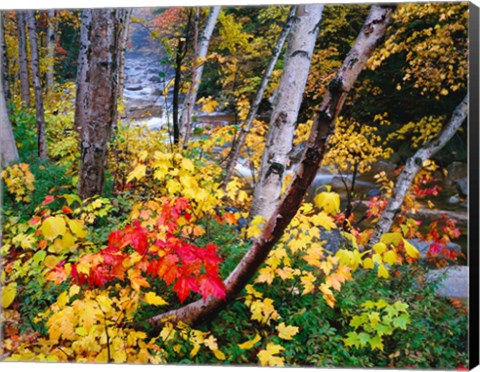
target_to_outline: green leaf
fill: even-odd
[[[347,333],[347,338],[344,338],[343,341],[346,346],[356,346],[356,348],[359,344],[359,338],[357,333],[355,332],[351,332]]]
[[[358,334],[358,339],[361,346],[366,346],[367,342],[369,342],[371,337],[371,336],[364,332],[362,332]]]
[[[407,312],[408,304],[398,301],[393,304],[393,306],[394,308],[402,312]]]
[[[393,326],[397,328],[399,328],[405,330],[408,323],[409,325],[410,321],[410,318],[408,314],[406,313],[404,313],[402,314],[396,318],[393,319]]]
[[[38,264],[44,260],[46,256],[46,252],[42,250],[36,252],[33,257],[32,259],[33,259],[34,264],[38,266]]]
[[[377,348],[383,351],[384,346],[381,337],[378,335],[375,336],[369,340],[370,345],[372,349],[373,350]]]

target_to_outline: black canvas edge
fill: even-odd
[[[470,293],[469,306],[469,368],[472,369],[479,365],[479,247],[479,146],[479,44],[479,7],[470,2],[469,7],[469,109],[468,122],[469,154],[469,209],[468,230],[469,252],[468,250],[469,274],[469,289]]]

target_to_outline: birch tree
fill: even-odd
[[[329,85],[320,109],[315,118],[305,152],[297,168],[293,179],[282,199],[265,225],[262,231],[249,250],[224,282],[226,289],[226,301],[211,297],[206,300],[199,300],[177,309],[150,318],[149,323],[155,328],[159,328],[166,319],[170,321],[182,321],[188,323],[195,323],[212,316],[228,302],[233,300],[255,274],[283,233],[298,210],[308,189],[313,181],[324,155],[329,135],[333,132],[336,120],[347,96],[365,65],[370,55],[384,35],[386,28],[390,22],[394,6],[379,6],[373,5],[371,10],[354,44],[335,77]]]
[[[283,181],[283,174],[288,165],[289,158],[288,154],[291,150],[298,114],[300,108],[307,79],[312,55],[319,30],[319,24],[322,15],[323,5],[299,5],[296,11],[296,19],[292,27],[284,60],[284,68],[277,94],[277,100],[271,116],[265,147],[262,157],[258,180],[254,193],[250,214],[250,218],[259,215],[267,219],[272,215],[280,197]]]
[[[46,33],[47,43],[47,61],[46,84],[46,88],[49,89],[51,88],[54,82],[54,65],[55,57],[56,35],[55,14],[55,10],[49,9],[47,12],[48,20],[47,35]]]
[[[81,161],[78,188],[78,192],[81,198],[85,199],[95,195],[102,195],[105,181],[105,170],[107,162],[107,147],[117,115],[117,111],[119,67],[118,63],[121,44],[124,35],[126,18],[125,12],[130,13],[128,9],[96,9],[94,10],[84,10],[82,16],[81,45],[79,55],[79,66],[77,80],[77,96],[75,118],[75,125],[80,128],[80,141]]]
[[[393,192],[393,196],[389,201],[386,208],[377,223],[368,243],[368,247],[371,247],[380,241],[381,236],[389,231],[394,221],[395,217],[402,205],[405,197],[415,177],[422,167],[424,162],[429,159],[445,146],[447,142],[451,139],[460,127],[466,118],[468,113],[468,93],[460,104],[456,107],[449,122],[445,126],[435,140],[430,141],[417,150],[415,154],[407,160],[404,168],[398,178]]]
[[[4,60],[4,46],[2,42],[0,45],[0,166],[4,167],[17,160],[19,156],[13,132],[8,114],[6,101],[4,91],[4,69],[5,65]],[[4,31],[3,27],[0,27],[0,40],[4,40]]]
[[[3,71],[2,75],[3,81],[3,85],[5,101],[9,104],[11,96],[9,84],[9,70],[7,53],[7,49],[5,37],[5,25],[4,14],[0,11],[0,46],[2,62],[2,67]]]
[[[21,11],[17,11],[16,15],[17,21],[18,43],[19,72],[20,82],[20,92],[21,100],[26,103],[27,106],[30,106],[30,88],[28,72],[27,45],[25,13]]]
[[[203,73],[205,59],[207,55],[210,41],[217,20],[220,12],[221,7],[219,6],[212,7],[206,20],[205,26],[200,35],[197,42],[197,50],[194,57],[194,65],[191,84],[187,95],[185,101],[181,116],[180,126],[184,137],[184,144],[187,144],[190,138],[192,131],[192,115]]]
[[[224,182],[224,188],[225,188],[233,175],[236,164],[239,157],[247,136],[250,131],[252,125],[257,113],[266,88],[271,77],[275,66],[281,53],[284,44],[293,24],[297,6],[292,6],[284,26],[280,34],[275,46],[272,51],[272,55],[262,78],[262,80],[250,107],[247,117],[233,146],[232,153],[228,160]]]
[[[30,47],[32,74],[34,86],[35,107],[37,132],[37,149],[39,158],[44,159],[48,157],[47,152],[47,148],[45,132],[45,127],[44,108],[42,88],[40,73],[39,56],[38,52],[37,33],[37,28],[35,15],[35,11],[29,11],[25,14],[28,25]]]

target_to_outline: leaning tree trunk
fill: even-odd
[[[18,159],[18,152],[7,110],[7,106],[4,93],[4,66],[5,68],[4,59],[4,53],[3,44],[0,44],[0,167],[4,167]],[[4,31],[3,27],[0,27],[0,40],[3,40],[4,36]]]
[[[468,93],[461,103],[456,107],[450,120],[440,133],[436,139],[425,144],[411,157],[407,161],[403,170],[398,177],[393,193],[393,198],[389,200],[388,204],[376,225],[367,246],[370,247],[379,242],[382,235],[390,230],[396,215],[399,211],[403,203],[405,197],[416,175],[422,167],[424,162],[429,159],[441,149],[445,146],[446,143],[450,140],[460,127],[466,118],[468,113]]]
[[[273,49],[270,61],[265,71],[261,82],[254,99],[250,107],[246,120],[241,129],[238,137],[234,144],[234,147],[227,163],[226,170],[226,174],[224,180],[224,187],[225,189],[234,173],[234,170],[242,148],[255,118],[265,90],[270,79],[286,39],[291,29],[295,16],[297,6],[292,6],[285,24]]]
[[[47,10],[48,20],[48,25],[46,37],[47,39],[47,62],[46,83],[46,87],[49,91],[53,85],[54,81],[54,76],[55,54],[56,38],[55,15],[55,10],[51,9]]]
[[[78,188],[79,196],[83,199],[102,194],[105,181],[105,170],[107,162],[107,147],[117,113],[119,67],[118,63],[121,44],[125,30],[124,26],[126,9],[97,9],[93,10],[84,10],[82,16],[82,40],[79,58],[79,67],[77,79],[77,97],[75,117],[75,125],[80,128],[80,143],[81,159]]]
[[[4,96],[8,107],[10,102],[11,96],[9,82],[9,66],[8,62],[7,49],[5,37],[5,25],[4,14],[0,11],[0,44],[1,54],[0,58],[2,58],[2,65],[1,67],[3,72],[2,74],[3,82]]]
[[[28,65],[26,39],[26,30],[25,13],[21,11],[17,11],[16,15],[17,17],[18,44],[19,64],[20,88],[20,92],[21,100],[26,103],[27,106],[30,106],[30,89],[28,73]]]
[[[382,39],[394,8],[393,6],[378,6],[374,5],[358,37],[325,95],[320,111],[315,118],[306,149],[292,181],[281,201],[268,221],[259,237],[253,243],[250,249],[225,281],[226,293],[226,301],[210,297],[206,300],[199,300],[177,309],[150,318],[149,323],[155,328],[161,327],[164,321],[180,321],[188,323],[194,323],[212,316],[229,302],[233,300],[255,274],[275,244],[280,238],[299,208],[307,191],[315,177],[324,155],[328,138],[334,129],[336,119],[343,105],[346,96],[352,88],[358,76],[378,42]]]
[[[291,150],[298,115],[309,72],[312,55],[319,30],[319,24],[322,15],[323,5],[299,5],[296,12],[296,18],[288,39],[288,44],[284,59],[284,68],[278,91],[277,101],[272,113],[264,151],[262,157],[259,177],[254,192],[250,214],[250,218],[259,215],[267,219],[271,216],[280,198],[284,175],[284,171],[288,165],[289,158],[288,154]]]
[[[40,78],[40,73],[38,49],[37,38],[37,28],[36,24],[35,11],[28,11],[26,15],[28,25],[30,46],[32,74],[34,85],[35,106],[36,114],[37,136],[37,145],[38,155],[40,159],[44,159],[48,157],[47,152],[47,148],[45,130],[44,105],[43,100],[41,79]]]
[[[204,28],[199,37],[197,47],[197,51],[194,57],[194,66],[190,88],[184,102],[184,106],[181,115],[180,127],[184,135],[184,147],[188,142],[192,132],[192,115],[203,73],[205,59],[207,55],[210,41],[214,28],[220,12],[221,6],[213,6],[211,9],[206,21]]]

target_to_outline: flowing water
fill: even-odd
[[[125,61],[125,87],[123,96],[126,107],[124,121],[134,125],[144,124],[151,129],[159,129],[172,124],[172,99],[171,90],[165,97],[162,93],[173,77],[174,70],[169,66],[162,64],[160,53],[127,53]],[[459,220],[458,226],[462,232],[462,236],[456,242],[462,246],[462,250],[466,255],[467,249],[467,209],[459,203],[452,204],[448,201],[455,191],[450,190],[441,193],[434,199],[435,209],[425,207],[425,211],[416,218],[423,220],[425,226],[446,212]],[[387,162],[380,162],[374,165],[373,170],[356,178],[355,185],[355,201],[360,202],[354,212],[360,219],[366,210],[365,203],[371,195],[378,192],[378,186],[374,181],[373,175],[380,170],[385,170],[389,175],[396,166]],[[317,193],[325,190],[325,186],[329,185],[333,190],[341,195],[342,200],[346,200],[347,191],[344,182],[351,185],[352,175],[348,174],[342,176],[326,167],[322,167],[318,173],[307,196],[307,200],[311,201]],[[198,115],[197,125],[215,127],[226,125],[234,122],[234,116],[224,113],[216,113],[209,115]],[[246,159],[240,159],[236,167],[237,174],[252,180],[251,170]],[[290,171],[294,171],[294,167]]]

